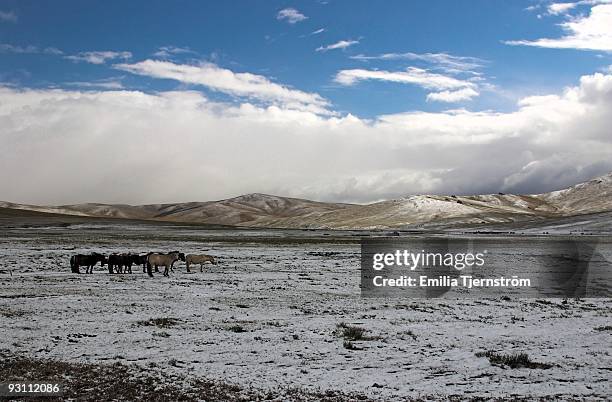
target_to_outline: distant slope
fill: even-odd
[[[337,203],[327,203],[255,193],[218,201],[133,206],[129,205],[89,204],[68,205],[52,207],[25,205],[0,202],[0,207],[60,214],[193,223],[259,227],[294,228],[367,229],[389,228],[457,226],[507,223],[543,220],[585,214],[612,211],[612,173],[566,189],[537,195],[491,194],[487,195],[459,196],[418,195],[364,205]]]
[[[595,178],[587,182],[581,183],[566,189],[538,195],[538,198],[547,203],[556,207],[559,213],[572,215],[580,213],[588,213],[608,211],[612,210],[612,173]]]
[[[327,203],[261,194],[250,194],[229,199],[217,201],[168,204],[155,204],[138,206],[122,205],[90,204],[68,205],[59,208],[93,216],[103,216],[121,218],[131,218],[161,220],[165,221],[254,226],[278,226],[274,225],[290,218],[312,219],[317,216],[351,207],[353,204]]]
[[[30,211],[52,214],[69,215],[89,216],[88,214],[69,208],[49,206],[39,206],[24,204],[17,204],[9,202],[0,202],[0,208],[4,208],[8,209]]]

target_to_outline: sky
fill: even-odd
[[[129,1],[56,1],[0,0],[0,201],[55,205],[88,202],[136,204],[215,200],[256,192],[318,200],[365,203],[417,194],[536,193],[554,190],[612,171],[612,0],[550,1],[338,1]]]

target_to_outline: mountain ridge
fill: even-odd
[[[525,195],[505,194],[492,194],[461,196],[449,195],[415,195],[367,204],[331,203],[259,193],[252,193],[216,201],[135,205],[90,203],[54,206],[41,206],[0,202],[0,207],[67,215],[193,223],[272,228],[347,229],[391,229],[443,224],[454,226],[497,223],[508,223],[527,220],[553,218],[612,211],[612,172],[564,189],[546,193]]]

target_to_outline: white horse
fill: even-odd
[[[190,273],[190,264],[199,264],[200,266],[201,272],[203,272],[203,266],[206,262],[210,262],[212,264],[216,264],[216,263],[213,256],[203,254],[197,255],[199,254],[189,254],[185,256],[185,260],[188,273],[189,271]]]

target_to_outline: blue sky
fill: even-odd
[[[558,189],[612,171],[612,0],[538,1],[252,1],[46,1],[0,0],[0,185],[9,201],[54,204],[91,201],[133,203],[210,200],[258,192],[330,201],[369,202],[420,193],[461,194],[509,192],[534,193]],[[42,153],[53,157],[31,159]]]
[[[207,61],[236,72],[247,72],[264,76],[275,82],[308,92],[318,93],[330,101],[334,110],[369,118],[382,114],[419,110],[436,111],[459,107],[474,110],[512,110],[517,100],[523,96],[557,91],[575,82],[576,77],[607,67],[611,62],[610,52],[507,45],[504,41],[562,37],[564,31],[558,25],[568,17],[564,14],[554,15],[547,11],[547,3],[530,1],[474,1],[467,3],[448,1],[409,2],[333,1],[288,2],[284,1],[203,2],[123,1],[86,2],[76,1],[4,1],[0,2],[0,10],[15,16],[15,21],[4,21],[0,25],[0,43],[24,49],[28,47],[57,49],[64,54],[24,54],[4,49],[0,59],[1,81],[31,87],[75,87],[74,83],[107,80],[121,83],[124,87],[150,91],[185,88],[186,83],[133,75],[113,68],[113,64],[160,58],[154,55],[163,46],[173,46],[191,51],[169,55],[163,59],[190,64]],[[478,65],[471,68],[482,81],[474,82],[478,96],[455,102],[426,101],[429,90],[418,85],[376,80],[365,80],[352,85],[339,85],[334,79],[338,71],[354,69],[397,71],[415,67],[464,80],[475,79],[470,73],[450,73],[426,60],[410,59],[354,59],[361,55],[368,57],[406,53],[425,54],[430,53],[473,58]],[[84,52],[130,52],[131,58],[111,59],[102,64],[72,61],[66,57]],[[295,9],[299,16],[297,21],[277,18],[282,9]],[[349,47],[324,51],[315,50],[342,41],[356,41]],[[591,5],[583,3],[572,10],[573,15],[588,14]],[[223,93],[194,86],[212,97],[223,99]]]

